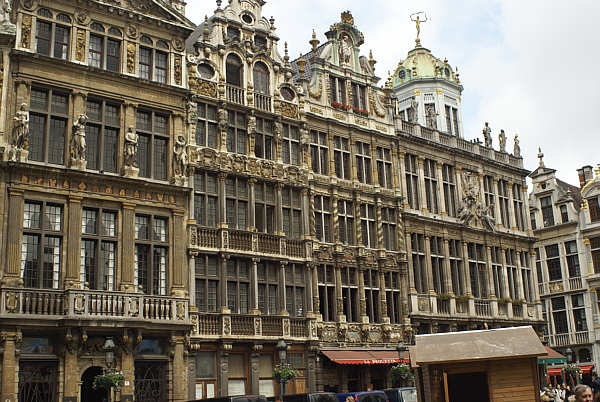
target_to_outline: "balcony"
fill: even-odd
[[[476,315],[479,316],[487,317],[491,316],[491,311],[490,302],[489,300],[475,299],[474,302]]]
[[[83,290],[57,290],[35,289],[5,288],[1,290],[2,296],[2,303],[0,307],[0,317],[21,318],[31,316],[37,319],[41,316],[54,319],[76,319],[145,321],[187,324],[188,320],[189,300],[181,298],[147,295],[135,293],[125,293]]]
[[[578,291],[584,289],[584,284],[581,277],[572,277],[544,283],[538,283],[539,291],[541,296],[571,291]]]
[[[226,96],[228,101],[242,105],[245,105],[245,92],[243,88],[238,87],[230,85],[226,85]]]
[[[572,345],[579,345],[593,343],[590,341],[589,332],[587,331],[581,331],[579,332],[562,334],[550,335],[546,336],[550,347],[562,347]]]
[[[269,112],[271,112],[272,107],[270,106],[272,105],[271,101],[271,97],[263,94],[255,93],[254,96],[254,106],[258,109]]]
[[[437,302],[437,310],[438,314],[449,315],[450,313],[450,300],[448,299],[438,299]]]
[[[227,250],[273,256],[279,257],[284,256],[293,259],[305,259],[307,254],[306,248],[311,245],[305,240],[297,240],[288,239],[284,236],[262,233],[225,229],[208,228],[190,225],[188,229],[189,233],[189,250],[197,252],[215,250]]]

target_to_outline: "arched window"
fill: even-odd
[[[91,29],[95,31],[90,33],[90,37],[88,59],[88,64],[94,67],[110,71],[117,72],[121,71],[121,34],[119,30],[115,28],[109,28],[108,35],[104,35],[105,27],[94,21],[91,25]]]
[[[231,54],[227,57],[226,64],[226,83],[233,86],[242,87],[242,80],[243,68],[241,59],[235,54]]]
[[[265,64],[261,62],[257,62],[254,67],[253,74],[254,86],[254,90],[259,93],[265,95],[269,95],[269,71]]]
[[[64,14],[59,14],[56,22],[39,18],[37,19],[36,28],[36,50],[39,54],[56,57],[62,59],[67,59],[69,52],[70,27],[71,21],[70,17]],[[42,8],[38,10],[38,16],[50,19],[52,18],[52,13],[46,9]]]
[[[153,41],[147,36],[142,36],[140,39],[141,43],[148,46],[140,46],[139,61],[139,77],[144,79],[151,80],[165,84],[167,83],[168,71],[168,52],[166,52],[153,48]],[[168,45],[163,40],[157,40],[157,47],[161,48],[166,47],[168,50]]]

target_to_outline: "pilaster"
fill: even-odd
[[[18,368],[19,370],[18,360],[16,354],[16,344],[21,338],[20,334],[15,332],[3,331],[0,335],[0,340],[3,344],[1,381],[1,398],[2,402],[18,402]]]
[[[80,283],[80,270],[81,264],[80,249],[82,225],[82,197],[76,196],[70,196],[69,199],[68,210],[67,233],[67,243],[69,246],[67,249],[67,266],[64,285],[66,289],[71,289],[80,288],[85,284]]]
[[[122,252],[121,279],[120,290],[124,292],[132,292],[137,290],[134,281],[134,269],[135,241],[134,237],[135,229],[135,205],[130,203],[122,203],[123,217],[122,219],[123,233],[128,234],[122,238]]]
[[[185,286],[187,268],[186,237],[186,227],[184,218],[185,214],[185,210],[175,210],[173,213],[173,239],[174,251],[173,256],[174,264],[172,285],[171,294],[176,297],[185,297],[188,289]]]
[[[6,246],[7,248],[5,269],[2,284],[10,286],[22,286],[22,279],[20,274],[21,264],[21,253],[20,246],[22,242],[22,228],[24,208],[24,194],[23,190],[10,188],[8,190],[9,195],[8,206],[8,225]]]

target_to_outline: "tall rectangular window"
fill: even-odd
[[[355,145],[356,152],[355,154],[356,160],[357,178],[359,182],[367,184],[372,184],[371,156],[370,151],[370,145],[367,143],[357,141]]]
[[[346,200],[338,200],[338,223],[339,228],[338,239],[341,243],[350,245],[354,245],[354,205],[352,201]]]
[[[540,202],[542,213],[544,227],[554,226],[555,222],[554,219],[553,206],[551,196],[540,198]]]
[[[351,83],[352,95],[352,104],[355,111],[360,112],[367,112],[366,91],[366,86],[355,83]]]
[[[199,102],[197,105],[197,113],[198,117],[195,137],[196,141],[196,145],[205,146],[213,148],[216,148],[218,144],[218,127],[217,106]]]
[[[302,197],[301,190],[296,188],[285,186],[282,191],[282,201],[283,223],[283,230],[287,237],[291,239],[300,239],[303,233],[302,218]]]
[[[335,313],[336,311],[336,307],[335,288],[336,290],[334,271],[334,267],[330,265],[319,265],[317,268],[318,288],[319,302],[319,312],[323,318],[323,322],[329,322],[336,321]]]
[[[488,297],[486,262],[484,247],[482,244],[472,243],[468,243],[468,257],[470,278],[472,294],[476,298],[484,299]]]
[[[591,222],[596,222],[600,221],[600,206],[598,201],[598,197],[587,198],[588,210],[589,208],[590,218]]]
[[[331,230],[331,211],[330,198],[323,196],[314,196],[315,210],[315,228],[316,236],[317,240],[324,242],[331,243],[332,241]]]
[[[523,198],[523,189],[521,185],[517,184],[513,184],[513,204],[517,228],[522,231],[526,229],[525,224],[525,214]]]
[[[87,288],[96,290],[115,291],[115,274],[117,258],[117,213],[113,211],[100,209],[83,208],[82,215],[81,263],[80,266],[80,280]]]
[[[427,209],[432,213],[439,213],[438,202],[438,182],[436,168],[436,162],[430,159],[425,159],[424,164],[424,174],[425,192]]]
[[[562,274],[561,263],[558,244],[554,244],[545,247],[547,260],[546,260],[549,278],[550,281],[555,281],[562,280]]]
[[[23,238],[21,248],[21,277],[24,287],[29,288],[59,289],[62,263],[62,246],[64,233],[63,224],[63,206],[44,202],[25,201],[23,221]]]
[[[531,226],[532,230],[537,230],[536,217],[535,213],[533,212],[530,213],[530,218]]]
[[[419,184],[416,155],[406,154],[405,157],[405,170],[407,193],[406,198],[407,196],[408,203],[411,209],[419,209]]]
[[[426,279],[425,249],[424,244],[424,235],[412,233],[411,236],[412,264],[415,286],[416,289],[419,294],[425,294],[428,290]]]
[[[194,177],[194,217],[198,225],[212,227],[216,227],[219,221],[218,210],[218,184],[217,175],[212,173],[196,170]]]
[[[594,272],[596,273],[600,273],[600,237],[589,238],[590,242],[590,246],[592,257],[592,261],[594,268]]]
[[[151,48],[141,47],[139,49],[139,61],[138,59],[139,67],[139,78],[145,79],[150,81],[152,77],[152,59],[153,51]]]
[[[120,105],[102,100],[88,99],[86,113],[88,117],[88,122],[86,126],[87,160],[87,168],[91,170],[96,170],[113,173],[117,173],[117,160],[119,141],[119,135],[121,123],[120,114]]]
[[[69,56],[70,34],[70,27],[67,25],[63,25],[60,23],[71,24],[70,18],[64,14],[59,14],[57,17],[58,23],[42,19],[38,15],[36,26],[36,49],[37,53],[48,56],[52,56],[60,59],[67,60]],[[51,17],[51,15],[44,15],[44,17]]]
[[[307,279],[306,281],[304,266],[300,264],[288,264],[285,269],[286,297],[286,311],[293,317],[301,317],[305,315],[305,311],[304,307],[305,301],[305,284],[307,284]]]
[[[563,296],[559,297],[551,298],[552,314],[554,325],[554,334],[565,334],[569,332],[567,320],[566,310],[566,306],[565,301]]]
[[[227,261],[227,273],[227,306],[232,313],[233,314],[248,314],[250,307],[250,281],[251,261],[247,259],[236,258],[232,258]]]
[[[516,254],[514,249],[507,249],[505,253],[507,274],[508,278],[508,283],[509,297],[514,300],[521,298],[518,282],[518,274],[517,265]]]
[[[169,247],[168,218],[148,215],[135,215],[135,244],[134,267],[134,282],[138,289],[147,294],[156,295],[166,295],[167,289],[167,277],[169,262]]]
[[[248,226],[248,204],[249,200],[248,187],[248,181],[244,178],[233,176],[228,176],[225,182],[225,189],[226,201],[225,206],[226,222],[229,228],[240,230],[247,230]]]
[[[334,139],[334,160],[336,177],[345,180],[352,180],[350,157],[349,139],[343,137],[335,136]]]
[[[510,220],[509,201],[508,186],[508,182],[504,180],[498,180],[498,195],[500,210],[500,216],[502,224],[506,228],[510,228]]]
[[[444,197],[445,206],[447,214],[452,217],[456,216],[457,212],[456,203],[457,205],[456,193],[455,174],[454,167],[450,165],[444,164],[442,166],[442,177]]]
[[[342,267],[340,268],[341,274],[341,284],[343,313],[346,317],[347,322],[359,322],[359,302],[357,274],[356,268]]]
[[[396,218],[396,209],[389,207],[385,207],[381,209],[383,237],[384,247],[386,250],[395,251],[396,249]]]
[[[256,118],[257,126],[255,136],[255,156],[258,158],[262,158],[272,160],[274,159],[274,155],[273,148],[274,144],[273,133],[273,122],[274,121],[260,118]]]
[[[331,97],[331,101],[336,103],[345,104],[347,103],[346,98],[346,84],[344,79],[338,77],[330,76]]]
[[[104,52],[104,38],[101,36],[93,34],[90,34],[89,45],[89,50],[88,65],[94,67],[98,68],[102,68],[102,63]]]
[[[388,188],[392,188],[392,166],[391,151],[389,148],[377,147],[377,168],[379,184],[381,187]]]
[[[311,151],[311,157],[312,171],[317,174],[328,175],[329,170],[328,167],[329,160],[328,157],[328,147],[327,134],[322,132],[314,131],[314,129],[311,133],[311,143],[310,147]]]
[[[445,105],[445,117],[447,130],[446,130],[448,134],[453,135],[452,118],[451,107],[447,105]]]
[[[280,313],[281,309],[279,305],[278,293],[279,285],[279,264],[275,262],[270,262],[266,261],[257,264],[258,292],[258,306],[261,313],[269,315],[275,315]]]
[[[68,95],[53,89],[39,88],[34,87],[31,89],[30,102],[30,138],[29,159],[35,161],[64,165],[65,161],[65,146],[68,116]]]
[[[282,125],[283,130],[282,157],[283,162],[287,164],[296,165],[301,165],[301,159],[300,136],[298,127],[296,126],[284,123]]]
[[[255,217],[256,229],[260,232],[273,234],[276,230],[275,224],[276,197],[276,189],[274,183],[257,182],[254,187],[255,193]]]
[[[228,112],[227,150],[229,152],[243,154],[247,154],[247,142],[246,119],[246,115],[242,113],[230,110]]]
[[[120,71],[121,49],[121,39],[122,35],[120,31],[115,28],[110,28],[109,33],[112,37],[97,33],[90,33],[88,60],[88,65],[96,68],[105,69],[109,71],[118,72]],[[104,32],[104,28],[98,24],[92,24],[92,29],[96,28],[102,32]]]
[[[373,269],[365,269],[363,272],[364,285],[365,291],[366,311],[370,323],[376,323],[380,322],[379,295],[379,272]]]
[[[530,263],[530,256],[528,252],[521,252],[520,255],[522,280],[524,293],[524,297],[527,302],[532,302],[534,298],[532,276],[532,271]]]
[[[138,145],[138,158],[139,176],[159,180],[167,180],[167,168],[169,148],[169,115],[147,110],[138,110],[136,116],[137,132],[139,136]]]
[[[441,237],[433,236],[430,239],[431,260],[433,279],[434,289],[437,294],[443,294],[447,292],[444,280],[444,260],[445,260],[443,248],[443,241]]]
[[[494,185],[494,181],[492,176],[484,176],[483,180],[484,184],[484,192],[485,204],[488,208],[489,214],[494,218],[496,218],[496,210],[495,206],[496,204],[495,200]]]
[[[499,247],[493,246],[495,247],[491,247],[491,254],[492,272],[494,285],[494,289],[496,297],[500,299],[507,297],[504,290],[504,271],[502,266],[502,262],[501,257],[502,249]]]
[[[168,54],[160,51],[155,51],[155,69],[154,80],[160,83],[166,84],[167,82],[168,58]]]
[[[462,244],[460,240],[449,239],[449,254],[450,266],[452,282],[452,290],[455,295],[464,295],[464,283],[462,274],[463,270],[462,249]]]
[[[368,248],[377,248],[376,242],[375,223],[375,209],[374,205],[368,204],[360,204],[361,217],[361,221],[362,241],[364,246]]]
[[[199,312],[205,312],[214,313],[219,312],[220,303],[219,302],[219,288],[220,282],[218,265],[219,263],[219,257],[215,255],[199,255],[195,257],[195,296],[196,306]]]
[[[568,269],[570,278],[579,277],[581,276],[580,268],[578,252],[577,243],[574,239],[573,241],[569,241],[564,243],[565,250]]]
[[[386,272],[384,277],[385,279],[385,285],[387,308],[388,317],[390,318],[390,323],[394,324],[398,324],[402,322],[401,319],[402,315],[400,281],[398,272]]]
[[[582,293],[571,296],[571,301],[573,316],[573,321],[575,328],[575,332],[581,332],[588,331],[585,310],[584,294]]]
[[[454,131],[454,135],[456,136],[460,136],[460,131],[458,119],[458,109],[456,108],[452,108],[453,123]]]

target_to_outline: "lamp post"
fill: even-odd
[[[399,363],[397,364],[402,364],[402,361],[405,353],[408,349],[407,345],[406,345],[400,340],[397,345],[396,348],[399,358]],[[399,383],[403,386],[405,386],[405,379],[400,378],[399,380],[398,378]]]
[[[106,337],[105,342],[103,346],[103,349],[105,353],[105,358],[106,364],[108,368],[109,373],[112,372],[112,368],[114,363],[114,354],[115,344],[112,337]],[[112,386],[109,389],[109,401],[112,400]]]
[[[287,350],[287,345],[283,339],[280,339],[276,345],[276,349],[278,353],[280,370],[283,371],[286,364]],[[284,389],[285,383],[283,377],[284,376],[280,376],[279,381],[280,385],[279,390],[279,398],[280,402],[284,401],[283,400]]]

